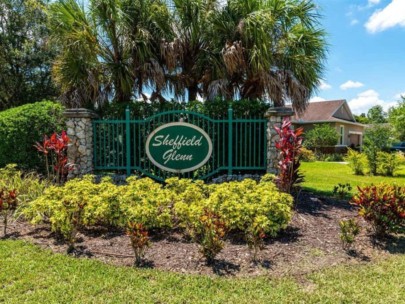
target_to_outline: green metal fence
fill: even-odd
[[[178,176],[196,179],[207,179],[223,173],[232,174],[245,172],[266,172],[266,120],[262,118],[234,118],[232,109],[228,109],[228,117],[224,119],[214,119],[200,113],[183,110],[176,110],[161,112],[145,118],[131,118],[129,109],[127,108],[124,119],[95,120],[93,124],[94,138],[94,166],[96,171],[125,171],[127,175],[140,174],[162,181],[171,176]],[[211,138],[213,146],[213,151],[209,160],[205,165],[194,171],[181,174],[171,173],[158,168],[149,160],[146,154],[145,145],[148,135],[156,128],[167,123],[180,121],[190,123],[202,128]]]

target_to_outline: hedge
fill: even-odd
[[[35,170],[42,171],[44,168],[43,159],[33,146],[36,141],[42,141],[44,135],[55,132],[59,132],[64,128],[65,124],[63,114],[64,107],[54,102],[48,101],[35,102],[37,103],[28,104],[0,112],[0,168],[8,164],[13,163],[17,164],[21,169],[28,170]]]

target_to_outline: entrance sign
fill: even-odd
[[[151,162],[162,170],[178,173],[182,173],[192,171],[197,169],[204,165],[210,159],[212,152],[212,142],[210,137],[204,130],[197,126],[192,124],[181,122],[171,122],[163,125],[153,130],[147,138],[146,145],[146,153]]]

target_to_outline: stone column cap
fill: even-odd
[[[67,118],[98,118],[99,116],[93,111],[88,109],[82,108],[76,108],[74,109],[66,109],[63,114]]]
[[[264,115],[266,118],[273,117],[278,117],[293,116],[295,113],[292,108],[288,107],[275,107],[268,109]]]

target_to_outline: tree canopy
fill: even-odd
[[[325,147],[335,146],[337,143],[340,135],[338,133],[335,128],[328,124],[316,124],[314,128],[305,133],[304,146],[310,149],[318,150],[318,148]]]
[[[163,102],[172,95],[185,101],[194,100],[199,96],[208,101],[215,98],[232,99],[265,99],[276,106],[283,106],[290,101],[297,112],[304,110],[322,75],[326,49],[325,34],[319,24],[320,17],[312,0],[230,0],[225,3],[218,0],[174,0],[169,8],[164,0],[90,0],[88,10],[73,0],[61,0],[50,6],[50,22],[52,33],[52,41],[60,50],[53,67],[53,77],[62,90],[63,101],[70,106],[83,106],[90,101],[94,105],[101,105],[109,99],[121,103],[140,98],[146,99],[146,92],[151,92],[151,99]]]
[[[401,141],[405,141],[405,96],[402,96],[400,101],[399,101],[397,106],[393,107],[390,108],[388,114],[388,119],[391,125],[393,126],[395,134],[397,139]]]
[[[0,110],[6,109],[28,103],[32,103],[44,99],[54,99],[57,95],[57,91],[51,80],[51,64],[55,54],[55,51],[48,42],[49,31],[47,27],[47,17],[45,12],[47,4],[47,0],[0,0]]]
[[[381,105],[376,105],[369,109],[367,113],[368,123],[376,124],[383,123],[387,123],[387,114],[383,109]]]

